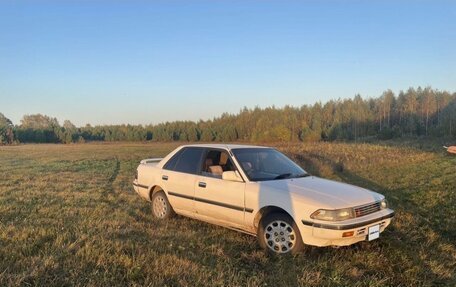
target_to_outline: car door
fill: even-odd
[[[240,182],[225,180],[222,179],[222,171],[235,171],[236,169],[231,159],[225,150],[209,149],[206,154],[200,174],[197,178],[195,185],[195,207],[198,217],[207,220],[216,221],[231,226],[244,226],[244,214],[245,210],[244,199],[245,182]]]
[[[169,160],[163,167],[161,177],[162,184],[168,195],[168,199],[173,207],[177,211],[181,211],[185,213],[191,213],[195,212],[194,199],[194,194],[195,190],[194,188],[197,176],[200,171],[201,163],[205,150],[204,148],[196,147],[185,147]]]

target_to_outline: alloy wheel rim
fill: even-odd
[[[153,203],[153,207],[155,215],[159,218],[164,218],[166,214],[167,210],[167,205],[165,199],[161,196],[157,196],[154,201]]]
[[[276,253],[286,253],[291,251],[294,247],[296,243],[296,235],[294,230],[292,226],[286,222],[281,220],[275,220],[268,224],[264,230],[264,237],[267,247],[271,250]]]

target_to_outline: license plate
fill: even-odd
[[[368,241],[370,241],[379,238],[380,232],[380,225],[375,225],[368,228]]]

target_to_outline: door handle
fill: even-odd
[[[166,175],[162,175],[162,180],[168,180],[168,176]]]
[[[204,182],[200,182],[199,181],[198,186],[204,188],[206,187],[206,183]]]

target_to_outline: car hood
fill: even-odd
[[[261,186],[273,189],[288,192],[291,197],[303,200],[307,204],[320,206],[324,208],[334,209],[357,206],[382,200],[384,196],[375,192],[359,187],[335,181],[309,176],[309,177],[289,179],[266,181],[261,182]]]

